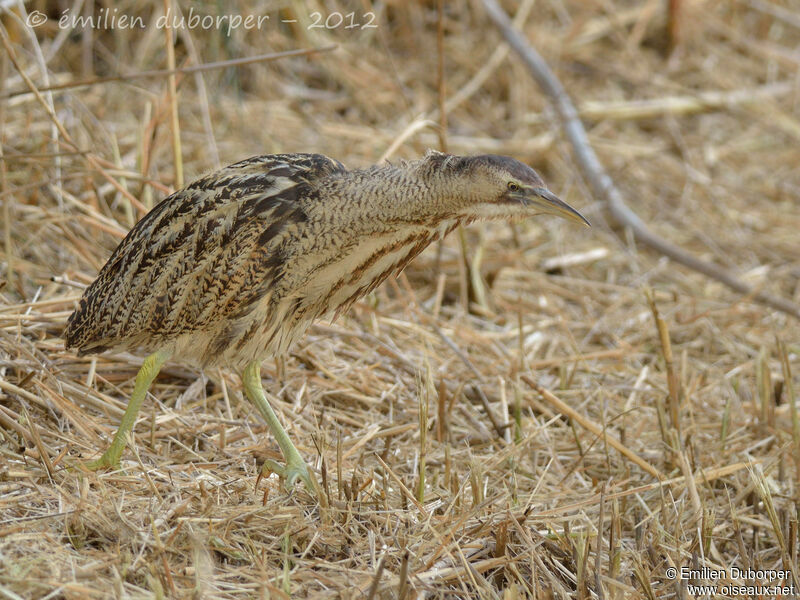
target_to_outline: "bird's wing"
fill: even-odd
[[[204,329],[221,320],[244,312],[267,292],[280,273],[282,266],[280,246],[292,227],[297,227],[305,218],[300,199],[312,193],[316,183],[323,178],[344,171],[342,164],[320,154],[258,156],[236,163],[204,177],[162,201],[130,231],[84,294],[77,309],[69,319],[65,335],[68,347],[77,347],[83,354],[125,344],[129,340],[153,339],[163,341],[183,333]]]

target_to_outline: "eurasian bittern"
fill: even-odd
[[[77,348],[80,355],[118,349],[149,353],[138,373],[130,401],[109,449],[88,467],[116,466],[148,389],[164,362],[172,356],[200,367],[223,365],[241,369],[245,393],[264,417],[286,460],[285,467],[268,460],[262,469],[280,473],[290,488],[299,477],[315,492],[317,483],[265,398],[259,366],[268,355],[282,355],[319,315],[342,312],[390,276],[399,272],[432,242],[442,238],[458,226],[482,219],[508,219],[548,213],[589,225],[580,214],[549,191],[535,171],[514,159],[493,155],[463,157],[430,151],[422,160],[349,171],[338,161],[316,154],[283,154],[252,157],[207,175],[163,200],[128,233],[84,294],[65,328],[66,348]]]

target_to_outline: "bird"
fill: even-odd
[[[341,162],[320,154],[302,153],[260,155],[237,162],[200,178],[161,201],[130,230],[81,297],[64,330],[65,348],[76,349],[79,356],[112,350],[146,354],[116,435],[101,457],[84,465],[90,469],[117,468],[145,395],[164,363],[171,359],[199,369],[222,366],[240,371],[244,392],[263,417],[282,452],[285,464],[266,460],[259,474],[278,473],[289,491],[301,480],[313,494],[319,494],[319,484],[265,398],[259,365],[268,357],[282,357],[316,318],[340,314],[387,279],[401,271],[428,246],[460,226],[481,220],[518,220],[538,214],[554,215],[589,226],[588,220],[550,191],[535,170],[514,158],[490,154],[461,156],[429,150],[422,158],[348,170]]]

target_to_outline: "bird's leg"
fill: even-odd
[[[285,484],[288,490],[292,489],[294,484],[299,477],[313,494],[319,495],[319,486],[314,475],[309,469],[280,423],[276,415],[266,399],[262,386],[260,375],[260,363],[256,360],[247,365],[242,374],[242,378],[246,395],[259,411],[267,423],[270,430],[282,451],[287,464],[283,466],[271,460],[266,460],[262,468],[262,473],[269,472],[275,472],[285,479]]]
[[[132,394],[117,431],[110,446],[100,458],[84,464],[86,468],[93,470],[101,468],[114,468],[118,466],[122,452],[126,445],[128,433],[131,431],[142,403],[150,386],[164,363],[171,356],[169,351],[157,351],[146,358],[137,374]]]

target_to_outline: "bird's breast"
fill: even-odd
[[[373,290],[388,277],[399,272],[442,233],[438,228],[416,227],[381,233],[366,237],[357,243],[346,244],[334,259],[321,262],[318,268],[311,273],[305,293],[307,301],[319,307],[319,314],[342,310]]]
[[[458,223],[450,223],[446,225],[406,227],[351,237],[317,236],[314,245],[303,247],[303,252],[290,258],[280,286],[269,296],[265,297],[235,332],[225,361],[230,362],[242,357],[256,357],[285,351],[316,317],[332,313],[336,315],[373,290],[390,276],[399,272],[432,242],[450,232]]]

